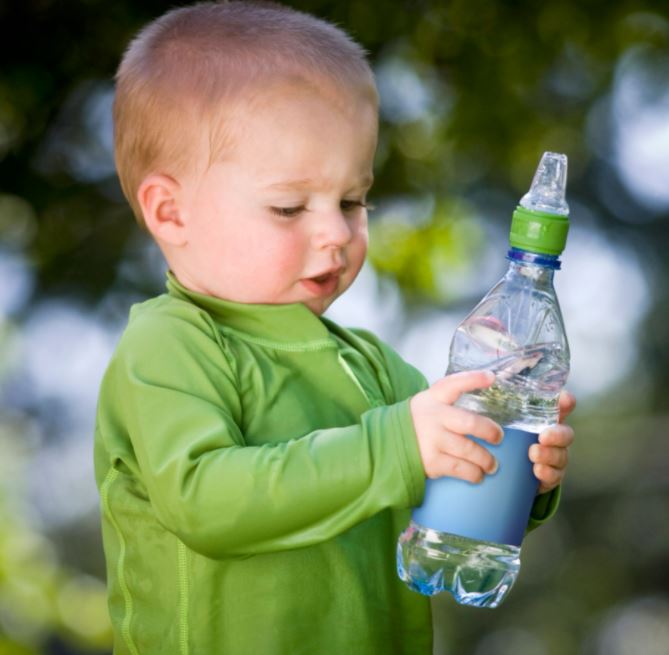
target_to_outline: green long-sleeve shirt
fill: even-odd
[[[395,573],[395,542],[410,517],[406,510],[422,502],[424,477],[407,399],[428,385],[422,375],[367,331],[343,329],[300,305],[249,305],[230,302],[188,291],[168,272],[167,293],[135,306],[100,387],[95,439],[95,471],[101,498],[103,539],[107,564],[110,613],[114,630],[116,655],[282,655],[431,654],[430,602],[405,588]]]

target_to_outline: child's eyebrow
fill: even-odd
[[[312,178],[304,178],[302,179],[290,180],[273,183],[263,188],[269,190],[285,190],[302,189],[315,186],[314,185],[318,182]],[[352,187],[358,188],[370,188],[374,180],[373,175],[363,175]]]

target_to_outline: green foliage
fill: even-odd
[[[0,413],[0,450],[4,453],[0,469],[0,521],[3,527],[0,533],[0,653],[40,654],[42,644],[51,635],[58,635],[63,642],[86,649],[111,648],[111,630],[107,611],[105,586],[101,580],[63,565],[55,546],[30,520],[33,513],[24,495],[31,454],[30,440],[17,441],[16,434],[29,435],[31,430],[19,421],[4,419]]]
[[[407,207],[388,208],[379,219],[371,222],[369,258],[377,271],[392,277],[408,292],[435,304],[458,297],[458,291],[453,281],[459,279],[461,274],[471,272],[470,260],[467,256],[480,246],[482,234],[471,208],[461,202],[441,202],[429,207],[429,213],[420,220],[419,209]]]

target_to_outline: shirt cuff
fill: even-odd
[[[536,496],[531,510],[526,533],[531,531],[543,524],[555,514],[559,505],[561,494],[561,487],[559,486],[547,493]]]
[[[398,423],[397,436],[401,459],[402,470],[408,492],[408,507],[412,508],[422,505],[425,489],[425,475],[417,439],[410,410],[410,398],[395,404],[396,410],[395,415]]]

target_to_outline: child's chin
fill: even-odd
[[[313,313],[319,316],[326,311],[328,307],[332,304],[337,297],[331,297],[327,298],[311,299],[304,303]]]

